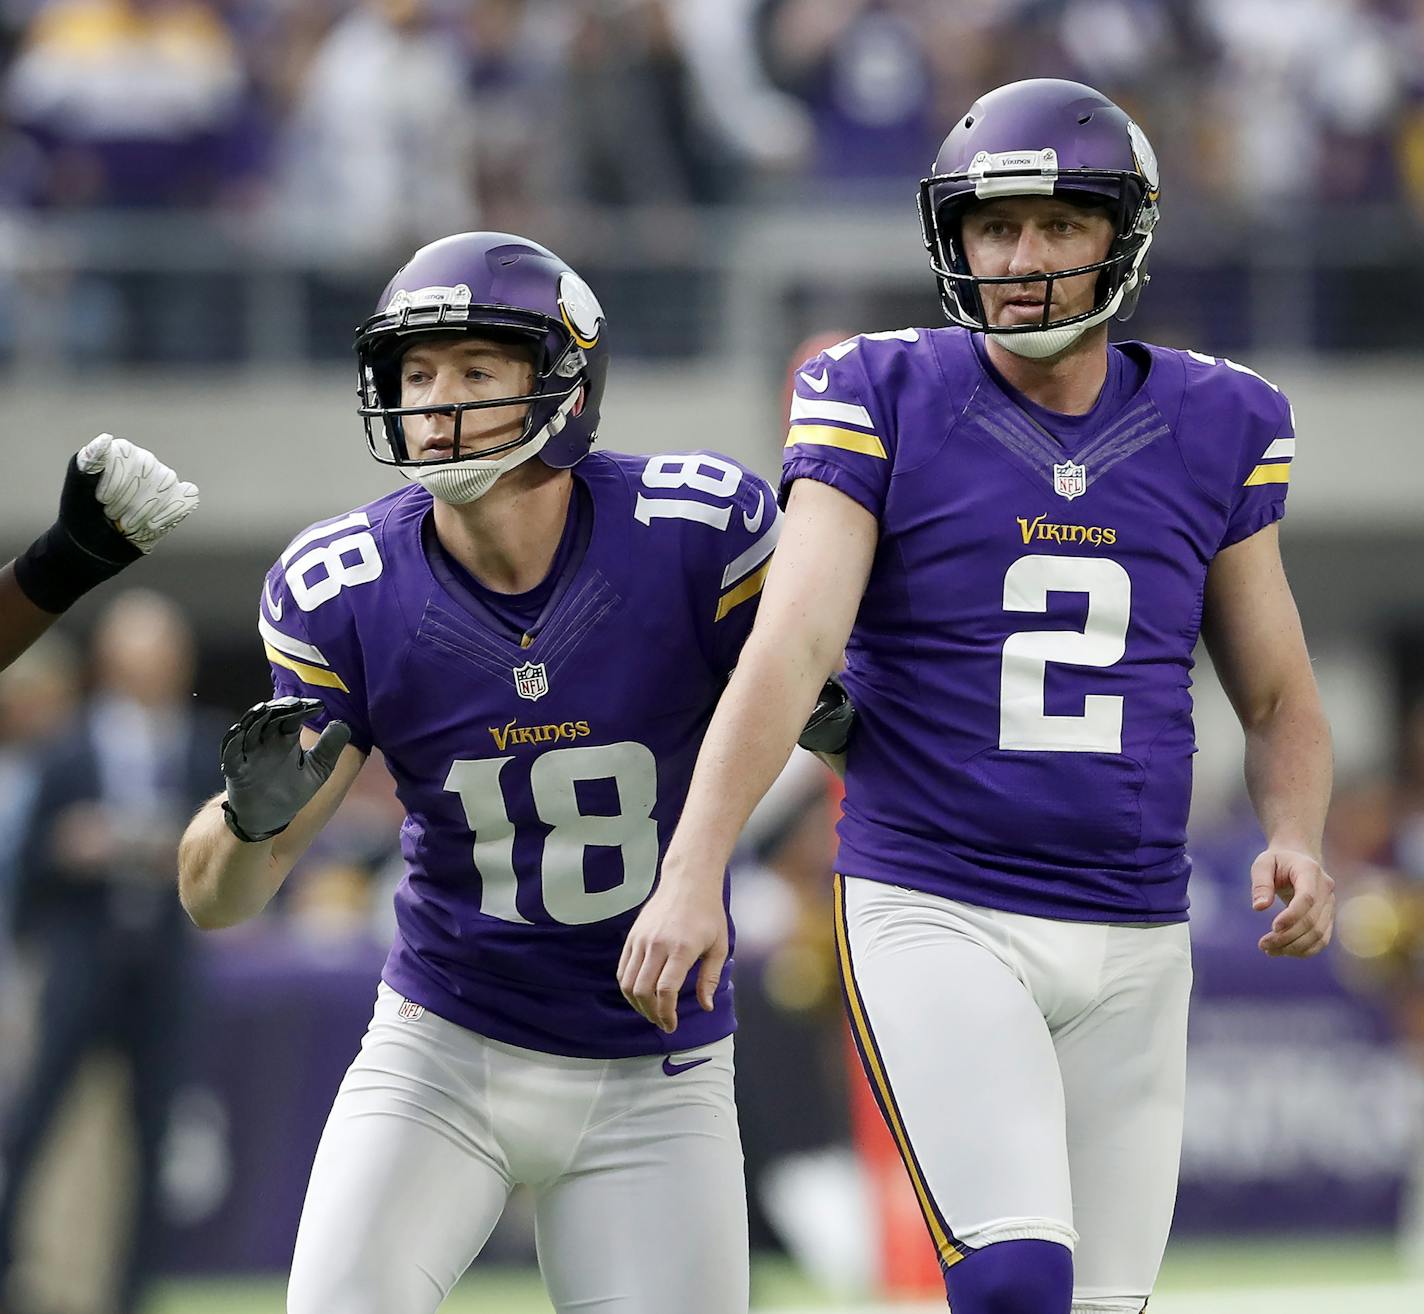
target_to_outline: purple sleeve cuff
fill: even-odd
[[[777,499],[784,508],[789,498],[792,484],[799,478],[809,478],[835,488],[863,507],[878,520],[883,512],[884,494],[842,466],[826,460],[795,454],[785,461]]]

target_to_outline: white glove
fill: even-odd
[[[77,453],[76,462],[82,473],[100,475],[95,496],[105,515],[134,547],[145,554],[195,509],[200,499],[195,484],[179,481],[177,473],[145,449],[105,432],[92,440]]]

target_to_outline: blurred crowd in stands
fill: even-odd
[[[5,189],[12,205],[50,209],[208,207],[269,216],[281,237],[313,251],[382,252],[420,235],[407,230],[480,222],[521,227],[540,206],[585,201],[615,205],[728,201],[789,177],[855,188],[881,180],[894,192],[925,169],[943,132],[980,90],[1020,76],[1079,77],[1118,98],[1150,128],[1173,165],[1172,191],[1257,213],[1324,195],[1333,201],[1424,204],[1424,7],[1415,0],[880,0],[242,0],[5,0]]]
[[[1349,207],[1351,234],[1395,228],[1424,216],[1424,4],[1414,0],[634,0],[2,0],[0,262],[63,269],[67,250],[117,271],[100,291],[76,290],[89,336],[71,331],[69,347],[103,353],[115,338],[191,341],[196,320],[180,304],[155,312],[133,255],[202,272],[229,246],[232,260],[276,259],[314,270],[382,269],[431,235],[474,226],[535,232],[577,264],[616,252],[625,263],[689,265],[716,236],[699,207],[738,203],[754,207],[884,201],[904,211],[947,126],[982,90],[1018,77],[1079,77],[1117,98],[1147,126],[1166,168],[1175,225],[1188,232],[1195,208],[1209,208],[1216,229],[1316,230],[1327,213]],[[199,230],[153,227],[156,215],[205,215]],[[192,298],[224,294],[194,273]],[[118,225],[138,213],[148,228]]]

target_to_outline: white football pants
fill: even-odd
[[[1001,912],[864,879],[837,878],[837,933],[853,1031],[943,1262],[953,1264],[969,1249],[1004,1240],[1040,1237],[1074,1249],[1074,1311],[1137,1314],[1152,1289],[1167,1240],[1176,1194],[1184,1097],[1186,1025],[1192,971],[1187,925],[1137,926],[1058,921]]]
[[[535,1191],[537,1250],[553,1308],[583,1314],[745,1314],[748,1304],[747,1232],[742,1160],[734,1101],[731,1037],[673,1056],[677,1065],[706,1060],[667,1076],[662,1057],[600,1060],[560,1057],[498,1043],[408,1004],[383,983],[362,1049],[342,1083],[317,1151],[300,1224],[288,1293],[288,1314],[427,1314],[436,1308],[486,1242],[515,1184],[529,1184]]]

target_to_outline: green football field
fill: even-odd
[[[1324,1237],[1286,1242],[1259,1240],[1214,1243],[1184,1242],[1170,1249],[1150,1314],[1417,1314],[1424,1309],[1424,1275],[1408,1276],[1389,1239]],[[148,1314],[283,1314],[283,1289],[280,1281],[173,1282],[164,1287]],[[476,1267],[441,1309],[452,1314],[546,1314],[551,1311],[534,1272]],[[886,1306],[841,1304],[818,1292],[785,1263],[765,1262],[754,1268],[752,1309],[785,1311],[856,1310],[864,1314],[908,1314],[920,1310],[944,1310],[943,1303]],[[675,1295],[668,1304],[669,1314],[678,1309]]]

